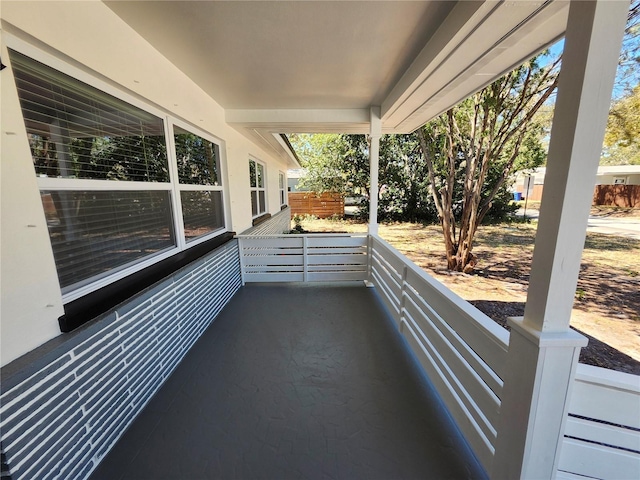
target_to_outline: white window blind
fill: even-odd
[[[219,146],[204,138],[174,124],[173,128],[182,212],[185,239],[188,242],[221,229],[225,228]]]
[[[11,51],[11,62],[36,174],[38,178],[54,256],[63,293],[71,291],[162,251],[176,247],[176,236],[171,207],[169,173],[163,120],[145,111],[16,52]],[[150,190],[150,185],[164,183]]]
[[[266,190],[265,185],[266,181],[265,176],[265,166],[259,162],[252,159],[249,160],[250,174],[250,182],[251,198],[252,216],[257,217],[265,213],[266,213]]]
[[[187,125],[179,126],[170,120],[173,139],[166,135],[167,126],[162,118],[10,49],[10,58],[49,231],[54,256],[63,293],[68,301],[183,249],[226,231],[220,148],[217,143],[189,131]],[[168,152],[167,137],[174,143],[172,153]]]
[[[44,190],[41,194],[59,279],[64,292],[71,285],[77,287],[89,280],[94,281],[120,268],[176,245],[168,191],[118,191]]]
[[[111,180],[146,182],[169,182],[169,176],[163,120],[145,111],[16,52],[11,51],[11,59],[17,88],[31,148],[36,174],[41,177]]]

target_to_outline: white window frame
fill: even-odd
[[[254,215],[252,211],[252,220],[266,214],[269,210],[268,211],[267,176],[267,167],[265,163],[261,161],[254,157],[249,157],[249,184],[250,192],[256,191],[256,196],[258,208],[258,212]],[[256,188],[251,185],[251,176],[250,172],[251,166],[251,162],[254,162],[256,166],[256,173],[259,165],[263,167],[263,188],[256,184]],[[265,199],[262,212],[260,209],[260,192],[264,192],[264,199]],[[257,172],[256,177],[257,179]]]
[[[175,210],[174,215],[177,228],[176,232],[179,249],[189,248],[228,231],[229,220],[228,203],[228,194],[226,169],[226,162],[223,153],[223,141],[183,121],[167,115],[166,122],[166,130],[168,150],[170,175],[175,192],[172,196],[172,203]],[[175,125],[217,145],[220,157],[219,162],[219,185],[205,185],[181,184],[179,180],[174,132]],[[224,219],[224,226],[209,233],[193,239],[187,242],[185,236],[181,197],[180,191],[222,191]]]
[[[108,191],[112,190],[141,191],[153,191],[164,190],[170,193],[176,245],[158,253],[115,268],[112,272],[81,285],[74,289],[60,294],[64,305],[135,273],[185,250],[229,231],[231,224],[225,142],[188,122],[177,118],[167,111],[162,110],[150,102],[129,93],[122,87],[104,80],[89,72],[33,45],[19,37],[9,33],[4,33],[6,47],[67,75],[159,118],[163,121],[170,182],[141,182],[137,181],[119,182],[104,180],[40,177],[36,176],[36,181],[39,191],[49,190],[68,191],[93,190]],[[225,227],[187,242],[184,237],[184,228],[179,191],[184,190],[212,190],[211,186],[191,185],[179,184],[176,159],[175,144],[173,137],[173,125],[177,125],[218,145],[220,154],[220,175]],[[7,58],[6,62],[10,65],[11,59]]]
[[[287,178],[285,173],[279,170],[279,187],[280,197],[279,199],[281,207],[288,204],[287,185]]]

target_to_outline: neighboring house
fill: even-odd
[[[274,2],[1,1],[1,157],[1,441],[3,478],[87,478],[245,280],[366,280],[381,300],[490,478],[536,478],[634,475],[640,471],[636,380],[578,368],[577,357],[586,339],[568,328],[580,261],[575,246],[583,244],[588,216],[576,206],[589,202],[628,4],[624,2],[493,2]],[[300,167],[284,134],[309,132],[366,133],[370,138],[371,191],[377,191],[379,141],[382,133],[409,133],[566,34],[566,44],[548,164],[551,179],[546,186],[555,198],[550,215],[541,215],[524,319],[510,319],[510,333],[500,328],[401,256],[377,235],[376,198],[372,198],[368,236],[278,237],[288,224],[287,169]]]
[[[305,174],[305,169],[292,169],[287,172],[288,184],[288,192],[306,192],[311,191],[307,188],[303,187],[299,185],[300,180]]]
[[[633,186],[630,190],[638,190],[640,196],[640,165],[626,165],[622,166],[599,166],[595,181],[597,197],[598,187],[610,185],[613,186]],[[530,172],[519,172],[514,183],[514,191],[521,193],[523,198],[526,197],[525,192],[525,178],[530,175],[533,180],[533,185],[528,199],[537,201],[541,200],[546,173],[546,167],[539,167]],[[594,203],[597,204],[597,200],[594,196]]]

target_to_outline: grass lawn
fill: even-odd
[[[476,272],[471,275],[449,272],[446,267],[440,226],[405,223],[380,224],[380,235],[401,252],[460,296],[474,305],[499,323],[504,324],[507,316],[519,316],[523,315],[537,223],[533,222],[482,226],[477,233],[474,251],[478,258]],[[581,269],[571,321],[571,325],[591,338],[589,347],[583,350],[580,361],[640,375],[640,240],[588,232],[583,253]],[[310,232],[366,232],[366,224],[347,220],[332,221],[307,219],[301,225]]]

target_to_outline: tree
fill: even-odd
[[[631,0],[623,41],[622,47],[619,59],[614,91],[614,96],[617,90],[624,95],[629,93],[640,82],[640,0]]]
[[[638,138],[640,134],[640,92],[639,88],[640,78],[640,0],[632,0],[630,6],[622,47],[619,59],[614,89],[614,98],[609,114],[608,122],[600,165],[617,165],[640,164],[640,142]]]
[[[317,193],[330,192],[348,194],[350,189],[347,172],[345,170],[345,162],[341,135],[335,134],[291,134],[289,139],[300,159],[306,175],[300,179],[300,186]]]
[[[304,135],[296,134],[290,136],[290,140],[301,160],[306,172],[300,183],[305,187],[317,193],[328,191],[357,196],[362,195],[365,199],[360,205],[360,213],[363,217],[368,215],[370,187],[369,168],[369,145],[364,135]],[[378,208],[378,216],[379,220],[434,221],[436,217],[435,210],[428,191],[428,175],[417,139],[414,135],[383,135],[380,141]]]
[[[557,85],[559,59],[540,66],[541,57],[535,57],[425,125],[416,131],[428,170],[432,196],[442,226],[448,269],[471,273],[477,261],[472,253],[474,237],[478,227],[489,211],[495,198],[515,171],[533,167],[543,163],[544,155],[539,140],[541,126],[533,122],[534,115],[545,103]]]
[[[637,85],[629,94],[614,102],[610,111],[605,136],[605,146],[601,160],[601,164],[614,165],[640,165],[640,85]]]

